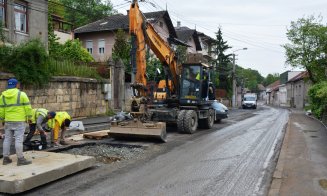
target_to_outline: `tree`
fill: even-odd
[[[283,46],[286,51],[286,63],[294,67],[305,68],[308,72],[310,80],[314,83],[325,80],[325,70],[327,66],[327,26],[321,23],[323,17],[318,17],[317,20],[314,16],[310,16],[306,18],[299,18],[296,22],[291,22],[291,27],[287,31],[287,36],[290,43]]]
[[[232,86],[231,76],[232,72],[232,67],[230,59],[231,55],[230,53],[226,55],[226,51],[231,48],[227,43],[227,41],[224,41],[222,35],[221,29],[219,28],[217,33],[216,34],[216,39],[213,45],[214,50],[212,51],[217,58],[212,61],[213,65],[214,63],[216,70],[215,68],[216,73],[213,76],[214,85],[221,89],[225,89],[227,92],[231,92]]]
[[[116,33],[115,43],[113,47],[112,57],[114,61],[116,61],[120,59],[122,60],[125,67],[125,72],[130,73],[131,73],[130,57],[131,47],[130,42],[129,44],[128,39],[126,34],[123,29],[118,29],[118,31]]]
[[[104,18],[114,13],[113,7],[110,1],[111,0],[58,0],[64,5],[65,9],[65,20],[70,22],[74,24],[76,28],[84,25]]]
[[[6,40],[6,37],[4,32],[3,29],[3,24],[1,20],[0,23],[0,40],[3,44]]]
[[[275,74],[268,74],[266,78],[264,79],[263,84],[265,86],[267,86],[273,83],[278,80],[279,80],[280,77],[278,73],[273,73]]]
[[[177,45],[175,53],[176,53],[177,59],[178,64],[181,64],[186,62],[187,56],[187,48],[186,46],[178,45]]]
[[[236,65],[236,69],[237,83],[238,86],[242,86],[243,88],[247,88],[253,92],[255,92],[259,89],[257,89],[258,84],[260,84],[264,81],[264,77],[256,70],[250,69],[251,68],[245,69]]]

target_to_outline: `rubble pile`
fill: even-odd
[[[135,159],[140,158],[144,153],[144,149],[136,147],[114,147],[109,145],[103,144],[98,145],[86,146],[78,148],[73,148],[63,152],[64,153],[66,153],[76,155],[81,155],[94,156],[98,162],[109,163],[115,162],[117,161]]]

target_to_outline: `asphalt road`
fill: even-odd
[[[148,155],[140,159],[132,161],[98,166],[32,190],[23,195],[83,195],[87,196],[94,195],[208,195],[265,195],[271,181],[271,177],[275,164],[275,160],[288,118],[288,110],[278,109],[262,106],[257,110],[239,110],[231,112],[229,120],[223,120],[221,124],[216,124],[212,130],[201,130],[192,135],[178,134],[173,131],[169,133],[167,144],[148,144]]]

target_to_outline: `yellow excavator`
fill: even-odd
[[[172,124],[177,125],[178,132],[185,133],[193,133],[200,127],[208,129],[212,127],[215,120],[215,111],[212,107],[212,100],[208,100],[210,76],[211,67],[205,64],[197,62],[178,65],[175,53],[171,48],[168,43],[161,38],[152,25],[148,22],[139,8],[138,1],[133,0],[129,12],[129,31],[131,36],[132,46],[132,71],[135,75],[135,80],[131,85],[133,92],[133,96],[130,102],[130,113],[134,118],[130,120],[118,121],[112,121],[109,135],[116,138],[121,137],[146,137],[157,138],[166,143],[166,124]],[[159,82],[158,87],[161,91],[156,92],[154,97],[149,98],[147,91],[146,66],[146,46],[147,44],[163,65],[166,79]]]

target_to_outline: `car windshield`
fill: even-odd
[[[244,97],[244,101],[255,101],[255,97]]]

